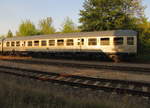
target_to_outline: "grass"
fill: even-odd
[[[144,100],[143,102],[140,98],[134,98],[126,96],[121,97],[117,96],[110,96],[110,94],[104,93],[100,94],[92,92],[92,94],[90,91],[83,89],[66,87],[58,85],[52,85],[48,83],[43,83],[39,81],[28,80],[21,78],[11,77],[6,75],[0,74],[0,108],[142,108],[149,108],[150,106],[148,102]]]

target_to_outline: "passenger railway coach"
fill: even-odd
[[[108,31],[92,32],[69,33],[65,34],[55,34],[45,35],[31,36],[21,37],[5,38],[0,40],[0,49],[1,53],[5,54],[24,53],[48,53],[46,54],[55,53],[67,53],[71,54],[72,53],[77,54],[75,53],[93,54],[106,55],[110,57],[115,60],[116,60],[122,56],[127,57],[131,55],[136,55],[137,53],[137,32],[136,32],[132,30],[116,30],[112,31]]]

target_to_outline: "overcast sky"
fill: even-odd
[[[80,24],[78,22],[79,14],[79,10],[83,8],[82,7],[84,0],[0,0],[0,34],[6,34],[10,28],[14,33],[18,28],[19,23],[20,24],[22,20],[30,19],[34,23],[37,25],[39,20],[43,18],[50,17],[52,17],[54,21],[53,25],[59,30],[60,26],[66,17],[69,16],[76,24]],[[144,0],[144,4],[147,5],[146,14],[146,15],[150,20],[150,0]]]

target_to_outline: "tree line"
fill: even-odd
[[[14,36],[27,36],[42,35],[52,34],[57,33],[64,33],[79,32],[79,29],[78,28],[70,18],[68,17],[65,19],[61,26],[61,28],[59,32],[57,32],[54,26],[52,25],[53,21],[51,17],[46,17],[48,18],[45,18],[39,21],[38,26],[37,28],[34,23],[32,21],[28,20],[22,21],[20,25],[19,26],[18,31],[16,31],[16,35],[13,35],[13,34],[10,29],[7,34],[8,39],[9,38],[13,37]]]
[[[83,4],[83,8],[79,13],[80,16],[79,21],[81,25],[80,26],[76,26],[71,19],[67,17],[63,23],[61,28],[59,32],[62,33],[80,32],[81,31],[83,32],[88,31],[95,31],[110,30],[114,30],[123,29],[121,30],[127,29],[131,30],[130,29],[134,30],[138,32],[140,45],[142,50],[146,52],[150,52],[150,23],[148,19],[145,15],[145,6],[143,6],[142,1],[144,0],[85,0]],[[53,21],[51,17],[49,17],[39,21],[38,30],[36,27],[30,20],[23,21],[19,26],[19,28],[17,32],[16,31],[16,36],[27,36],[38,35],[49,34],[58,33],[55,28],[52,24]],[[12,37],[13,33],[9,30],[7,35],[8,37]]]
[[[146,6],[143,6],[142,2],[144,1],[142,0],[85,0],[84,5],[83,3],[83,8],[84,9],[80,10],[80,16],[79,20],[81,24],[80,28],[82,32],[83,31],[95,31],[108,30],[129,29],[134,30],[138,32],[139,39],[139,43],[140,49],[142,53],[150,53],[150,22],[147,17],[146,19],[145,12],[144,13]]]

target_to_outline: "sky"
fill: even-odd
[[[18,29],[19,24],[23,21],[27,19],[30,19],[37,27],[38,25],[39,20],[40,20],[47,17],[52,17],[53,19],[53,24],[58,31],[60,29],[63,22],[66,17],[70,17],[73,21],[75,23],[78,25],[79,24],[78,20],[80,16],[79,15],[79,10],[83,9],[83,4],[84,0],[0,0],[0,35],[6,35],[9,29],[15,33]],[[146,17],[148,17],[150,21],[150,0],[143,0],[143,4],[147,6],[147,7],[145,11]]]

